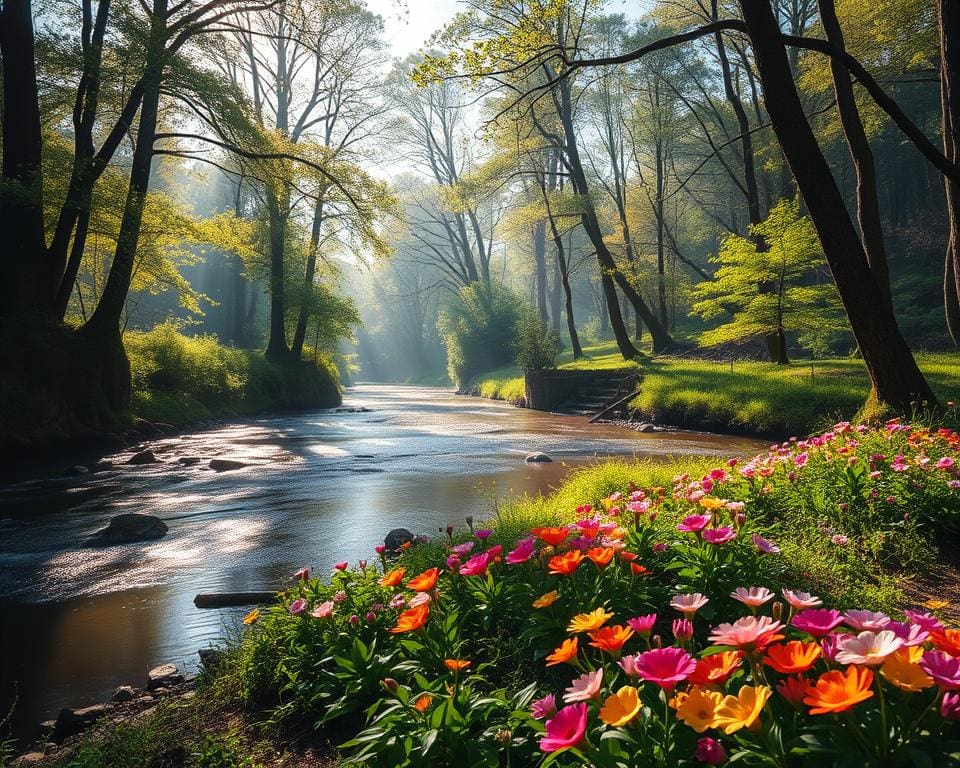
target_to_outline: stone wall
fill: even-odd
[[[526,407],[544,411],[554,411],[575,395],[580,388],[590,384],[597,373],[593,371],[587,371],[552,369],[536,371],[525,371],[525,391]]]

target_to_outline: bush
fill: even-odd
[[[439,330],[447,350],[449,376],[462,391],[473,377],[481,372],[498,368],[513,361],[515,352],[514,346],[520,317],[521,302],[508,288],[495,283],[475,283],[460,289],[458,296],[442,309],[439,319]]]
[[[522,314],[518,327],[516,359],[517,365],[524,371],[528,370],[537,371],[554,367],[559,351],[559,334],[551,329],[532,308],[527,308]]]

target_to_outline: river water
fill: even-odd
[[[198,649],[216,643],[235,630],[246,609],[197,610],[192,601],[197,592],[269,589],[281,585],[302,565],[324,573],[340,560],[374,559],[373,548],[392,527],[430,534],[449,523],[461,526],[467,513],[480,519],[492,513],[495,498],[544,491],[558,484],[571,468],[605,456],[745,455],[764,447],[748,439],[687,432],[643,434],[615,425],[588,425],[583,417],[554,416],[477,398],[457,396],[441,388],[370,384],[347,389],[344,405],[370,410],[356,413],[318,412],[249,420],[149,443],[161,463],[138,466],[125,465],[132,451],[101,457],[112,465],[100,471],[9,484],[0,491],[0,720],[16,689],[15,730],[24,736],[64,705],[78,706],[107,700],[117,684],[143,685],[148,668],[167,661],[194,670]],[[122,511],[157,515],[169,525],[167,536],[155,542],[98,549],[81,548],[85,539]],[[244,469],[218,473],[207,466],[213,456],[246,462]],[[552,464],[528,465],[522,460],[530,451],[544,451],[556,460]],[[200,460],[189,466],[180,458]]]

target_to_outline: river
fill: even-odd
[[[303,565],[323,574],[340,560],[374,559],[373,547],[394,526],[430,534],[447,524],[462,525],[466,514],[480,519],[492,513],[495,498],[549,490],[574,467],[605,456],[741,455],[754,453],[764,445],[747,439],[688,432],[641,433],[613,425],[588,425],[583,417],[555,416],[478,398],[457,396],[441,388],[368,384],[346,390],[344,405],[369,411],[349,413],[326,411],[237,421],[221,427],[149,442],[161,463],[138,466],[126,465],[131,450],[101,457],[112,464],[101,471],[23,481],[0,489],[0,720],[16,688],[15,731],[25,736],[64,705],[78,706],[106,700],[118,684],[143,685],[148,668],[168,661],[195,670],[198,649],[218,642],[235,630],[245,609],[197,610],[191,601],[197,592],[275,588]],[[81,548],[85,539],[121,511],[159,515],[170,526],[166,537],[155,542],[98,549]],[[206,466],[214,456],[246,462],[246,468],[217,474]],[[524,464],[524,456],[539,450],[555,458],[551,464]]]

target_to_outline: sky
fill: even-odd
[[[382,16],[385,22],[385,35],[395,57],[403,57],[420,49],[431,35],[453,17],[460,8],[457,0],[367,0],[366,4],[369,10]]]

